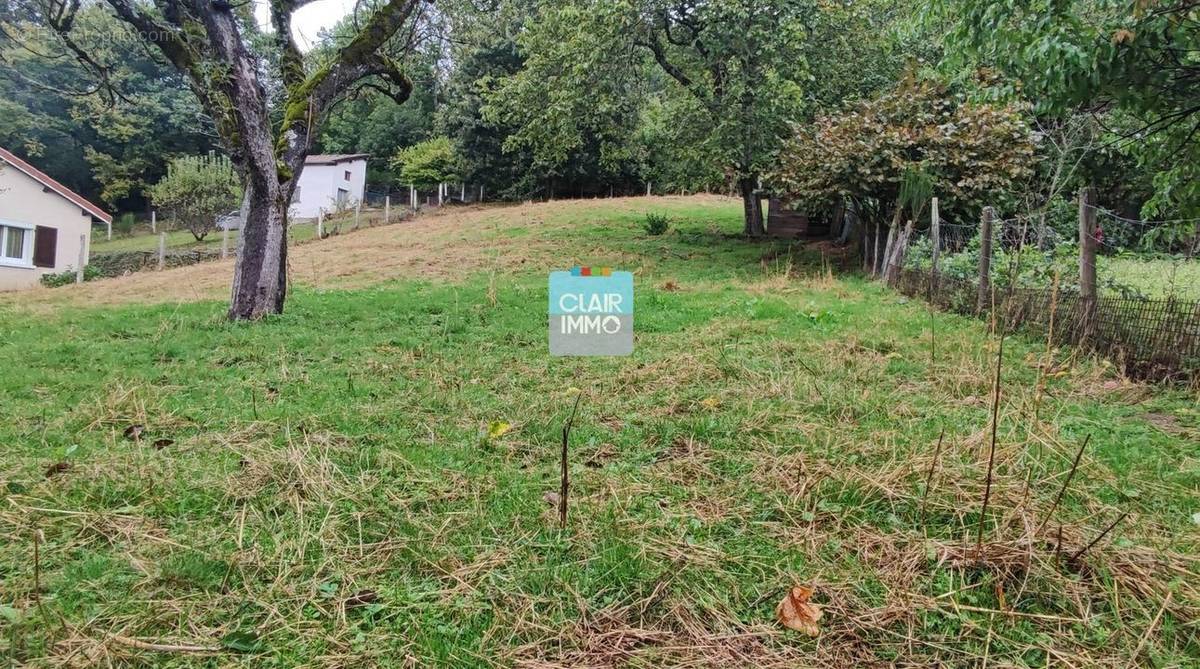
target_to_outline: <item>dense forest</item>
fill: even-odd
[[[314,148],[321,152],[370,152],[374,186],[401,182],[394,158],[401,149],[438,136],[451,139],[458,179],[480,184],[499,197],[524,198],[642,192],[649,181],[664,192],[730,189],[738,177],[769,171],[793,129],[844,112],[856,102],[893,93],[906,76],[940,81],[947,97],[1015,106],[1037,137],[1038,154],[1050,170],[1057,151],[1077,153],[1074,180],[1097,183],[1110,206],[1164,218],[1191,212],[1200,204],[1191,188],[1197,98],[1186,54],[1198,31],[1186,5],[1132,2],[1055,2],[1052,17],[1020,3],[950,2],[929,10],[928,3],[857,2],[811,3],[750,1],[726,3],[561,3],[508,2],[488,8],[460,2],[426,6],[420,40],[405,64],[414,92],[403,105],[366,85],[332,110]],[[105,9],[92,4],[81,9],[75,30],[87,53],[108,77],[104,87],[51,30],[23,20],[17,5],[4,15],[0,76],[0,143],[42,166],[60,181],[118,211],[143,208],[146,188],[164,174],[170,158],[220,147],[214,129],[180,76]],[[356,17],[349,17],[305,56],[313,68],[344,38]],[[272,58],[270,42],[260,36],[250,44]]]

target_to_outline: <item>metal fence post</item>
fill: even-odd
[[[994,215],[994,209],[990,206],[983,209],[980,232],[981,238],[979,268],[979,278],[976,311],[982,313],[989,304],[991,290],[990,271],[992,251],[992,234]]]
[[[1082,310],[1081,334],[1084,339],[1089,338],[1093,328],[1098,296],[1096,264],[1098,240],[1096,236],[1097,214],[1095,206],[1096,192],[1094,188],[1082,187],[1079,193],[1079,245],[1080,297]]]

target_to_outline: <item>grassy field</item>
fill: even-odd
[[[1111,276],[1121,284],[1133,287],[1148,297],[1161,299],[1171,297],[1186,301],[1200,301],[1200,260],[1142,259],[1135,257],[1102,257],[1098,263],[1097,270],[1100,276]]]
[[[934,351],[925,307],[859,278],[829,273],[815,252],[741,240],[738,201],[700,197],[600,200],[450,211],[296,247],[290,257],[293,291],[286,314],[254,325],[227,323],[221,299],[231,264],[222,262],[0,297],[0,445],[0,656],[18,666],[311,667],[502,666],[542,667],[797,666],[1193,667],[1200,663],[1200,454],[1197,394],[1122,381],[1111,368],[1019,337],[1006,341],[989,511],[981,517],[989,461],[991,396],[997,344],[982,322],[938,313]],[[628,359],[550,359],[546,343],[546,272],[582,263],[634,271],[637,349]],[[775,620],[775,606],[792,584],[811,585],[824,612],[818,639],[785,630]],[[563,530],[544,496],[558,489],[560,427],[581,394],[570,450],[570,516]],[[647,236],[638,222],[651,209],[674,217],[670,232]],[[1061,503],[1052,508],[1082,441],[1091,438]]]
[[[158,235],[150,232],[148,228],[139,227],[136,232],[128,235],[119,235],[110,240],[105,239],[103,235],[96,235],[92,240],[91,253],[102,253],[122,251],[158,251]],[[164,221],[163,226],[166,237],[167,248],[191,250],[201,249],[210,250],[219,250],[221,245],[221,234],[219,230],[211,232],[201,241],[196,241],[194,236],[186,230],[165,230],[170,225],[169,221]],[[303,242],[313,239],[316,235],[316,222],[306,221],[294,223],[289,227],[289,241],[293,243]],[[383,214],[382,210],[365,210],[360,214],[360,226],[382,224]],[[348,231],[353,227],[353,212],[328,222],[327,230],[341,226],[340,229]],[[229,237],[230,249],[236,248],[237,240],[241,231],[231,231]],[[398,210],[393,214],[398,217],[402,212]]]
[[[158,235],[147,232],[115,237],[111,240],[107,240],[101,235],[95,235],[91,247],[91,253],[103,253],[123,251],[158,251]],[[193,235],[185,230],[165,230],[167,249],[194,249],[219,250],[221,245],[221,231],[215,231],[206,236],[203,241],[196,241]],[[293,242],[307,241],[315,236],[315,224],[296,224],[289,227],[289,240]],[[235,248],[240,231],[230,231],[229,244],[231,249]]]

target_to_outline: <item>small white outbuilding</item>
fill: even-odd
[[[111,225],[112,219],[109,214],[20,158],[0,146],[0,290],[12,290],[36,286],[43,274],[79,268],[80,260],[87,265],[93,221]]]
[[[364,200],[368,154],[315,154],[307,157],[296,187],[289,210],[290,219],[316,218],[320,212],[327,213],[352,209]]]

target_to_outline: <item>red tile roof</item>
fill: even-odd
[[[107,223],[112,223],[112,217],[100,208],[10,152],[0,146],[0,160],[9,163],[18,170],[43,184],[47,188],[55,192],[97,218]]]

